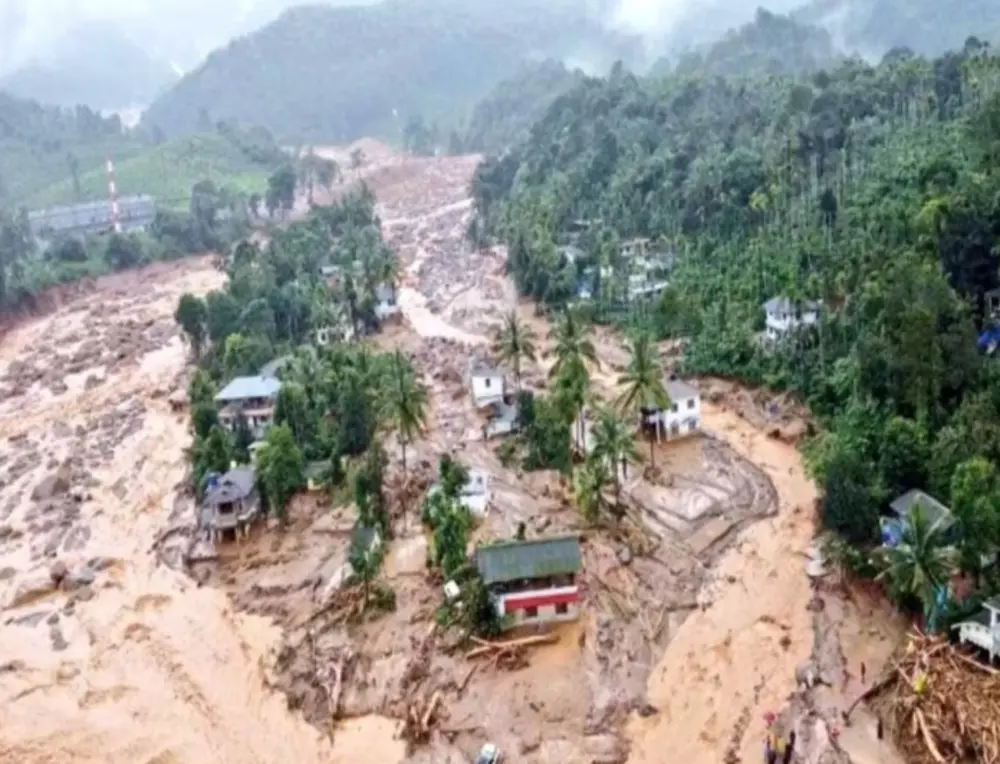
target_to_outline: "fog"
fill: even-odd
[[[194,67],[210,52],[234,37],[251,31],[273,20],[286,8],[301,3],[294,0],[104,0],[0,0],[0,75],[32,61],[46,60],[62,38],[82,25],[99,22],[139,43],[155,57],[170,63],[178,73]],[[716,35],[751,18],[758,4],[781,13],[802,4],[806,0],[614,0],[598,3],[603,22],[616,29],[642,35],[651,44],[663,45],[679,28],[684,30],[683,42],[696,42]],[[361,4],[375,0],[325,0],[330,5]]]

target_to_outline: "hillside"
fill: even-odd
[[[265,156],[255,159],[230,139],[217,133],[204,133],[177,138],[115,162],[118,195],[147,194],[154,196],[160,206],[187,210],[193,185],[201,181],[211,181],[220,187],[225,186],[238,191],[262,193],[266,189],[268,177],[278,165],[278,154],[270,162]],[[101,199],[107,195],[107,180],[102,167],[79,174],[79,195],[71,178],[65,178],[34,193],[22,201],[30,209],[71,203],[78,199]]]
[[[787,16],[778,15],[759,8],[754,20],[728,33],[717,41],[682,57],[677,66],[678,72],[695,73],[729,77],[750,76],[794,76],[811,73],[831,64],[839,57],[829,32],[821,27],[800,23]],[[661,63],[657,68],[663,70]]]
[[[124,130],[118,117],[105,118],[85,107],[72,110],[43,106],[34,101],[16,98],[0,91],[0,202],[20,199],[50,184],[71,176],[74,166],[80,174],[93,170],[102,172],[106,156],[109,152],[122,160],[140,151],[149,144],[140,133]]]
[[[541,118],[556,98],[583,80],[584,74],[578,70],[569,70],[561,62],[551,60],[524,64],[513,76],[502,81],[482,100],[473,109],[463,144],[467,152],[498,152],[526,138],[532,125]]]
[[[263,125],[284,140],[344,141],[371,134],[396,139],[407,119],[418,113],[429,122],[450,120],[468,109],[494,85],[515,73],[528,58],[580,56],[602,69],[629,52],[629,39],[608,33],[571,0],[540,4],[524,0],[470,4],[453,1],[394,0],[369,7],[303,7],[291,9],[266,27],[221,49],[151,105],[144,120],[171,135],[194,131],[208,119]]]
[[[992,0],[967,0],[959,6],[940,0],[814,0],[794,14],[799,20],[827,27],[838,42],[848,49],[877,58],[893,47],[906,47],[924,55],[939,55],[947,50],[961,48],[969,36],[1000,43],[1000,4]]]
[[[0,89],[17,96],[59,106],[74,107],[78,104],[85,104],[93,109],[115,109],[145,104],[177,79],[169,64],[149,55],[111,24],[88,23],[74,28],[45,48],[45,52],[0,78]]]

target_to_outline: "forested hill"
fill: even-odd
[[[851,50],[875,57],[894,47],[905,47],[925,55],[939,55],[950,49],[959,49],[968,37],[973,36],[1000,45],[1000,4],[992,0],[966,0],[959,5],[941,0],[812,0],[794,14],[797,19],[807,23],[823,25],[830,29],[836,39]]]
[[[296,140],[349,140],[366,134],[398,138],[406,121],[417,113],[429,122],[449,121],[465,112],[496,83],[514,74],[525,59],[541,57],[580,57],[605,70],[615,60],[629,54],[628,41],[601,28],[574,0],[554,0],[544,3],[525,0],[485,0],[476,4],[451,0],[394,0],[369,7],[302,7],[289,10],[275,22],[211,55],[205,63],[152,104],[145,118],[169,134],[196,130],[201,122],[223,119],[265,126],[281,138]]]
[[[466,152],[498,152],[526,138],[532,125],[542,117],[550,105],[562,94],[583,81],[584,75],[580,70],[569,70],[562,62],[551,60],[527,63],[513,76],[501,82],[473,109],[463,144]]]
[[[41,188],[70,176],[73,172],[82,173],[101,167],[109,153],[122,160],[142,149],[147,143],[138,133],[125,130],[117,117],[106,118],[86,107],[71,109],[43,106],[32,100],[22,99],[0,92],[0,206],[12,200],[18,200]]]
[[[1000,60],[969,44],[964,52],[929,61],[896,53],[875,67],[854,60],[802,82],[773,77],[750,81],[688,75],[646,81],[619,70],[608,80],[588,80],[557,99],[520,147],[479,167],[474,183],[479,222],[470,233],[507,242],[510,266],[520,289],[557,309],[576,299],[585,274],[610,274],[590,281],[593,317],[688,340],[686,370],[737,377],[800,394],[829,429],[810,449],[811,464],[826,489],[823,520],[858,545],[877,540],[876,512],[888,500],[911,488],[925,488],[954,509],[961,525],[963,566],[978,572],[979,552],[1000,546],[1000,365],[977,349],[977,330],[991,321],[984,314],[984,293],[998,285],[997,243],[1000,238]],[[648,236],[676,255],[669,287],[654,301],[627,301],[632,268],[618,249],[619,239]],[[800,307],[808,300],[822,300],[822,320],[816,328],[778,345],[761,344],[765,300],[782,295]],[[579,241],[584,255],[568,260],[558,246],[572,222],[593,221]],[[893,580],[901,600],[927,593]]]
[[[795,76],[811,73],[835,63],[844,57],[837,50],[829,32],[821,27],[797,22],[789,17],[758,9],[754,20],[730,32],[721,39],[701,50],[695,50],[683,56],[676,67],[678,72],[710,74],[734,77],[752,75],[782,75]],[[665,71],[670,68],[661,63],[654,68],[658,71]]]

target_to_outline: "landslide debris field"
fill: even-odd
[[[547,328],[529,304],[519,305],[500,251],[471,253],[463,235],[472,210],[467,191],[477,157],[404,159],[369,143],[363,176],[378,196],[385,235],[401,257],[403,320],[387,327],[372,341],[409,352],[430,390],[429,430],[410,458],[412,476],[405,497],[396,453],[388,483],[400,513],[381,577],[396,591],[397,610],[370,622],[348,625],[326,606],[346,557],[354,513],[317,493],[296,497],[285,532],[260,524],[242,544],[221,544],[217,558],[182,566],[193,533],[192,499],[184,490],[187,413],[171,411],[169,396],[186,384],[185,350],[171,317],[180,293],[218,288],[223,279],[206,257],[112,278],[50,316],[22,325],[4,337],[0,358],[0,486],[0,594],[4,608],[0,639],[0,761],[215,762],[467,762],[485,741],[496,742],[515,761],[565,763],[657,761],[665,750],[687,753],[686,761],[719,763],[727,752],[759,757],[761,708],[778,708],[794,687],[794,669],[809,656],[813,637],[803,555],[811,540],[813,492],[792,445],[770,435],[796,436],[804,424],[788,406],[777,423],[760,415],[762,401],[720,382],[703,383],[706,435],[656,447],[655,465],[629,471],[626,490],[632,512],[618,531],[584,529],[566,486],[552,473],[520,473],[500,465],[496,440],[486,444],[462,380],[471,357],[484,355],[504,313],[516,307],[544,338]],[[494,499],[475,541],[513,537],[522,521],[529,537],[572,531],[584,533],[583,618],[559,628],[559,642],[470,661],[453,636],[433,626],[443,590],[425,566],[426,542],[417,519],[424,492],[443,452],[491,475]],[[611,332],[599,333],[598,391],[610,395],[625,356]],[[525,370],[525,386],[542,389],[547,371],[544,364]]]

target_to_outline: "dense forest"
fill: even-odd
[[[370,134],[398,140],[407,120],[417,113],[429,123],[453,122],[500,81],[516,73],[523,61],[532,56],[571,57],[582,51],[594,66],[606,70],[615,59],[628,57],[633,41],[610,32],[588,16],[581,5],[565,0],[541,4],[524,0],[467,4],[432,0],[392,0],[368,7],[303,7],[290,9],[276,21],[212,54],[205,63],[152,104],[145,119],[169,135],[197,130],[204,123],[221,119],[265,126],[283,139],[313,141],[347,141]]]
[[[929,608],[953,567],[946,542],[958,538],[958,568],[979,577],[981,556],[1000,548],[1000,375],[987,333],[977,348],[977,333],[992,326],[987,294],[998,285],[997,245],[1000,229],[1000,59],[973,37],[960,50],[929,61],[897,50],[875,66],[855,59],[799,79],[770,76],[726,78],[689,72],[643,80],[617,67],[608,79],[589,79],[558,98],[519,147],[481,164],[473,184],[478,215],[469,234],[481,241],[498,238],[509,247],[509,266],[520,289],[555,310],[579,301],[594,319],[685,341],[684,372],[720,375],[795,393],[811,407],[823,427],[807,448],[810,465],[825,490],[822,519],[849,543],[844,552],[857,568],[875,575],[868,552],[879,540],[878,516],[888,502],[910,488],[923,488],[951,507],[956,523],[949,528],[923,518],[906,525],[906,545],[883,572],[900,602]],[[630,237],[649,237],[670,282],[657,298],[627,298],[636,263],[619,246]],[[786,297],[799,313],[808,302],[820,301],[820,322],[780,342],[762,342],[765,300]],[[578,248],[572,257],[564,245],[571,234]]]
[[[526,138],[532,125],[539,120],[557,97],[582,81],[584,76],[580,70],[570,70],[560,62],[551,60],[524,64],[513,76],[502,81],[474,107],[460,149],[470,152],[499,152]]]

